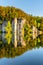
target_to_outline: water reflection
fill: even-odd
[[[31,39],[28,44],[24,47],[20,46],[22,47],[18,46],[17,48],[14,48],[13,44],[8,45],[7,43],[5,44],[2,43],[4,42],[0,43],[0,58],[7,57],[5,58],[10,58],[11,57],[12,58],[18,56],[22,54],[28,50],[33,50],[31,49],[35,48],[33,49],[43,47],[43,35],[39,35],[36,39],[33,40]]]
[[[3,58],[6,57],[6,58],[13,58],[22,54],[25,53],[26,51],[32,50],[34,48],[35,49],[35,48],[40,48],[40,47],[43,47],[43,34],[40,34],[40,35],[38,33],[40,33],[39,30],[37,30],[38,29],[33,26],[33,30],[32,31],[33,31],[33,33],[31,33],[28,40],[28,43],[26,43],[26,46],[21,46],[24,45],[22,41],[23,41],[23,40],[21,36],[22,35],[22,32],[21,32],[23,30],[21,29],[22,28],[21,23],[22,21],[19,19],[17,23],[14,23],[14,21],[13,22],[8,21],[8,22],[4,21],[3,24],[0,25],[0,58]],[[14,43],[14,41],[16,42],[17,39],[18,42],[17,42],[17,47],[15,49],[14,44],[16,45],[16,43]],[[32,34],[34,34],[32,35]],[[16,36],[14,37],[14,36]],[[17,27],[17,28],[16,28]],[[16,33],[17,33],[17,34]],[[31,37],[32,36],[32,37]],[[27,41],[27,40],[26,40]],[[22,43],[21,43],[22,42]]]

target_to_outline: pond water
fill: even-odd
[[[37,48],[35,49],[29,50],[23,54],[19,56],[17,56],[14,58],[9,58],[3,57],[5,58],[0,58],[0,65],[43,65],[43,48],[39,47],[41,48]]]
[[[8,43],[4,44],[0,44],[0,65],[43,65],[43,35],[39,35],[35,40],[30,40],[30,42],[24,47],[22,47],[18,46],[17,48],[13,48],[15,47],[11,44],[11,45],[6,44]]]

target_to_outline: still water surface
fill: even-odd
[[[8,45],[5,41],[4,36],[5,35],[1,35],[4,37],[2,37],[4,41],[1,43],[0,46],[0,65],[43,65],[43,35],[40,36],[34,40],[30,40],[26,47],[24,48],[18,47],[16,50],[13,46],[13,44],[12,44],[8,46]],[[4,42],[6,43],[2,44]],[[4,48],[3,46],[4,45]]]
[[[0,65],[43,65],[43,48],[39,47],[41,48],[37,48],[35,49],[29,50],[23,54],[19,56],[17,56],[14,58],[0,58]]]

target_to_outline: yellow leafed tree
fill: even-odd
[[[10,21],[8,21],[7,26],[5,28],[6,32],[7,32],[5,36],[6,40],[7,40],[8,44],[10,44],[12,37],[12,33],[11,35],[12,29]]]

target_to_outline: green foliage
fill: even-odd
[[[30,39],[30,37],[32,33],[31,26],[27,23],[25,23],[24,26],[24,40],[28,43]]]
[[[29,15],[28,15],[21,10],[14,7],[10,7],[8,6],[6,7],[0,6],[0,19],[3,20],[11,20],[15,18],[15,17],[19,18],[17,17],[21,18],[19,17],[24,18],[26,17],[27,19]]]
[[[43,31],[43,17],[37,17],[30,15],[19,9],[14,7],[10,7],[8,6],[6,7],[0,6],[0,24],[2,24],[4,20],[7,20],[7,22],[10,21],[12,21],[15,17],[18,18],[24,19],[22,18],[26,19],[26,23],[24,25],[24,37],[25,41],[29,43],[29,39],[30,40],[32,36],[32,31],[33,33],[32,28],[32,26],[38,27],[36,28],[40,31]],[[10,29],[12,27],[8,25]],[[10,40],[9,43],[7,44],[10,44]],[[1,33],[1,29],[0,31]]]
[[[8,21],[9,19],[10,21],[16,17],[19,18],[25,18],[27,21],[29,25],[30,23],[30,27],[32,25],[33,27],[33,25],[38,28],[38,29],[43,30],[43,17],[35,17],[31,15],[29,15],[23,11],[19,9],[14,7],[10,7],[8,6],[6,7],[0,6],[0,20],[3,20],[1,21],[6,20]]]

